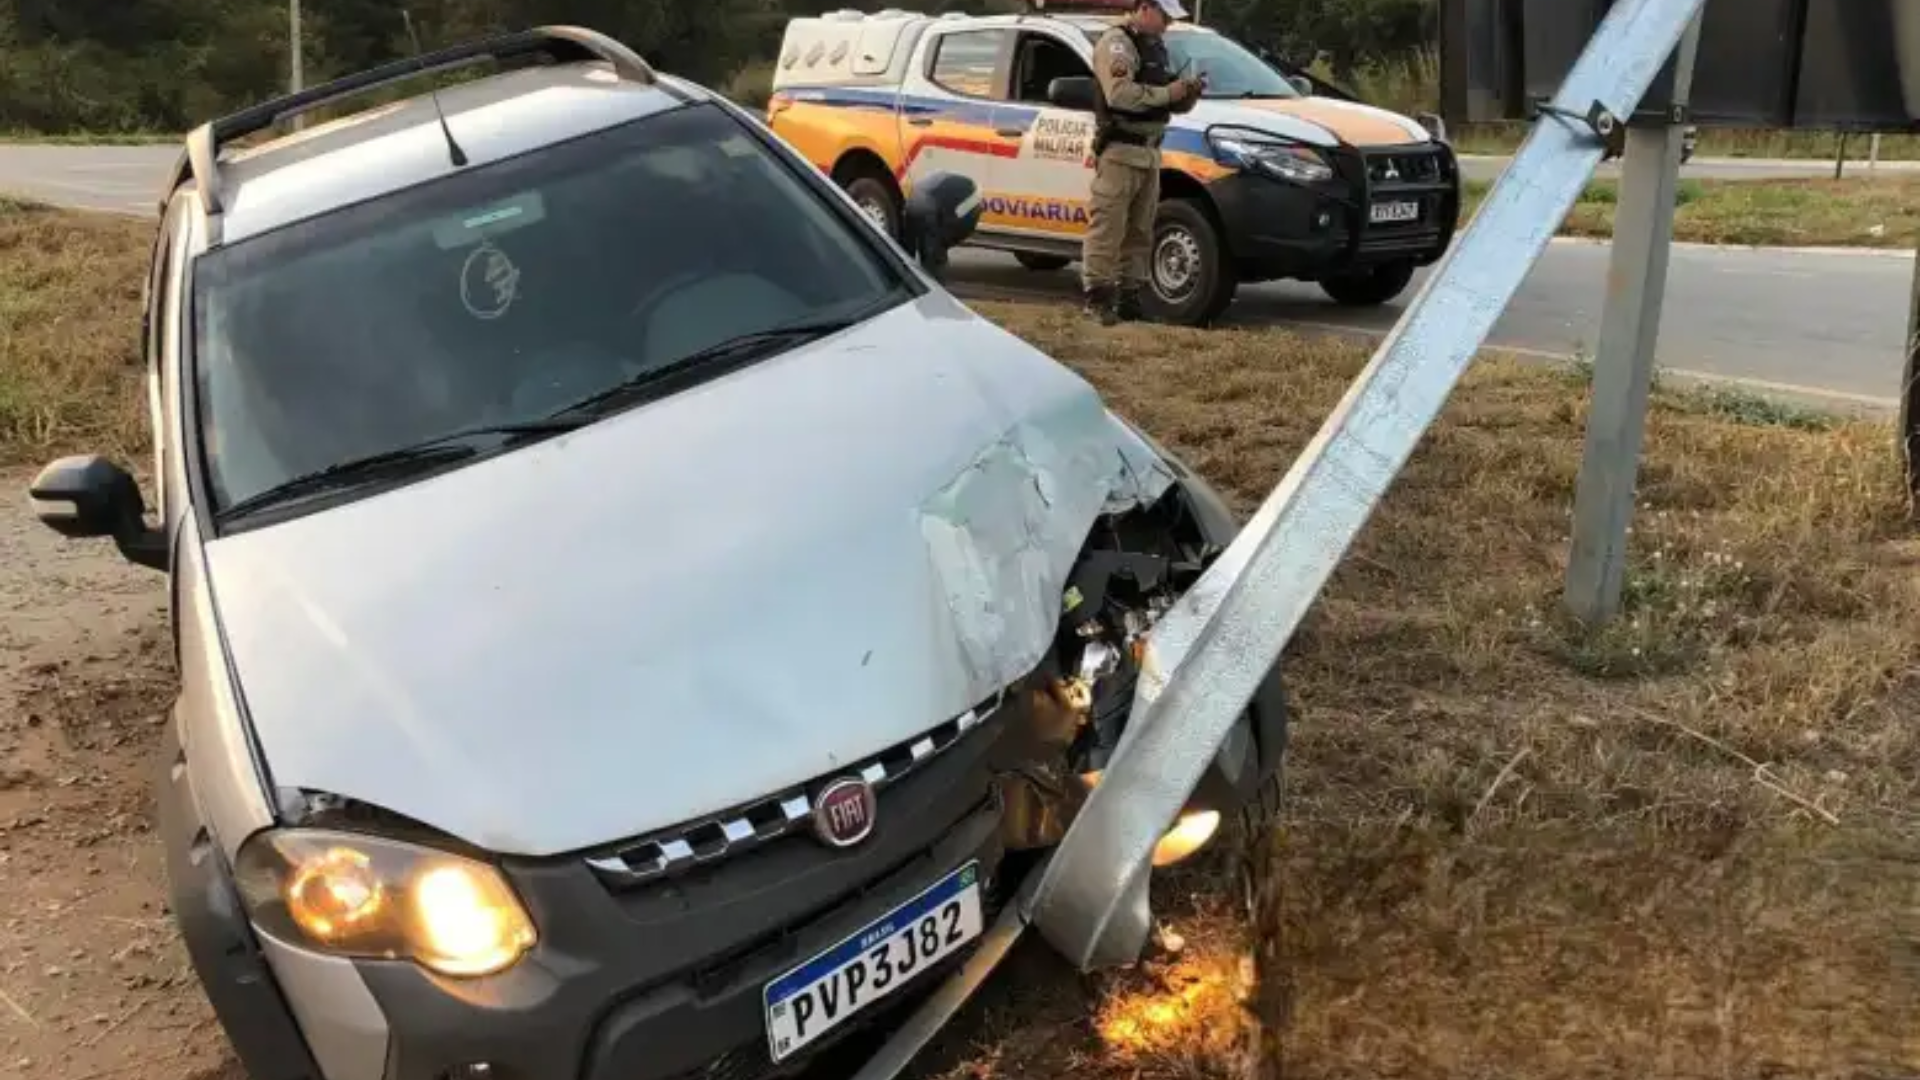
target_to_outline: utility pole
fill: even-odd
[[[296,93],[303,89],[303,73],[301,11],[300,0],[289,0],[289,24],[290,56],[289,93]]]
[[[1604,624],[1618,613],[1624,589],[1628,542],[1665,292],[1684,133],[1684,123],[1700,36],[1700,16],[1694,18],[1675,53],[1672,113],[1653,119],[1628,122],[1618,214],[1596,358],[1584,454],[1577,484],[1571,554],[1564,590],[1565,603],[1574,615],[1590,625]]]
[[[303,89],[303,60],[300,0],[289,0],[289,30],[290,52],[289,93],[297,93]],[[296,115],[292,120],[293,130],[299,130],[304,127],[303,117]]]

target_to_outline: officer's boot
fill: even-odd
[[[1118,321],[1116,306],[1116,291],[1112,286],[1094,285],[1085,288],[1083,310],[1087,315],[1097,318],[1103,326],[1114,326]]]
[[[1115,312],[1118,322],[1136,322],[1144,319],[1145,315],[1141,300],[1140,287],[1138,283],[1127,283],[1119,287],[1115,303]]]

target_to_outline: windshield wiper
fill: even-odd
[[[549,415],[549,422],[584,422],[599,418],[620,407],[642,400],[661,383],[700,367],[725,362],[742,363],[761,358],[781,348],[797,346],[847,329],[858,323],[857,319],[834,319],[801,323],[740,335],[701,349],[663,365],[653,368],[568,405]]]
[[[438,466],[468,459],[480,453],[488,439],[515,440],[524,436],[545,436],[563,434],[583,426],[581,422],[550,418],[531,421],[477,426],[444,434],[415,444],[339,463],[293,478],[223,509],[221,518],[232,518],[320,493],[348,488],[383,477],[407,475]]]

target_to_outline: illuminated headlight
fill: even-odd
[[[1310,148],[1289,143],[1259,142],[1236,138],[1213,138],[1211,142],[1217,158],[1234,167],[1256,171],[1284,180],[1303,183],[1321,182],[1333,178],[1333,170],[1318,152]]]
[[[1153,868],[1164,868],[1183,861],[1207,845],[1213,838],[1221,823],[1221,816],[1216,810],[1186,811],[1156,844],[1151,861]],[[1089,791],[1100,783],[1104,774],[1103,769],[1081,774],[1082,783]]]
[[[453,977],[479,977],[503,971],[519,960],[536,942],[534,927],[515,893],[497,870],[485,863],[411,844],[345,832],[292,830],[260,834],[242,846],[237,863],[237,883],[251,918],[265,933],[340,957],[413,961],[436,973]]]

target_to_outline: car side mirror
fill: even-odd
[[[949,250],[967,241],[977,229],[982,213],[982,202],[977,186],[970,178],[954,173],[937,173],[916,184],[902,215],[902,244],[936,280],[944,275]]]
[[[1058,107],[1081,111],[1092,111],[1095,106],[1095,82],[1089,76],[1057,77],[1049,82],[1047,93],[1049,101]]]
[[[1288,81],[1293,88],[1303,96],[1311,97],[1315,95],[1316,89],[1312,80],[1302,75],[1288,76]]]
[[[154,569],[166,569],[168,562],[167,543],[164,532],[146,526],[144,501],[136,481],[124,468],[96,454],[62,458],[46,466],[30,484],[29,495],[35,514],[43,525],[70,539],[111,537],[127,560]]]

